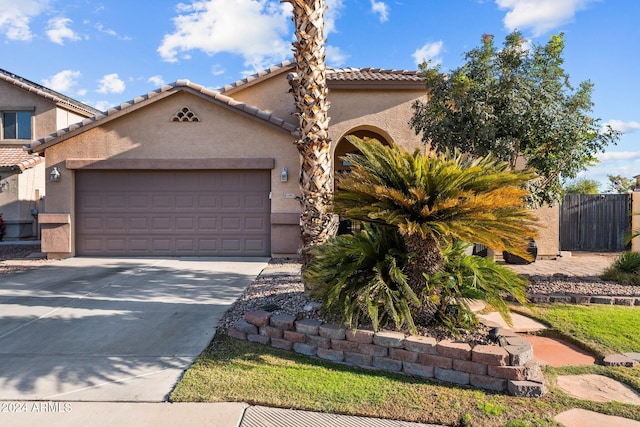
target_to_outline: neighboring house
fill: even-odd
[[[42,249],[51,259],[77,255],[96,256],[296,256],[300,245],[298,186],[299,156],[295,143],[298,123],[293,97],[289,92],[287,73],[294,71],[294,64],[286,62],[216,91],[184,80],[168,85],[30,144],[28,150],[45,156],[47,174],[55,168],[61,172],[59,182],[47,182],[47,212],[39,215],[42,229]],[[330,129],[335,169],[349,168],[340,158],[355,148],[344,138],[349,135],[374,137],[386,143],[396,143],[410,150],[422,147],[420,139],[408,125],[414,101],[426,96],[424,84],[417,72],[374,69],[328,69],[327,76],[330,93]]]
[[[36,237],[38,230],[37,223],[38,213],[42,208],[45,191],[45,166],[42,156],[27,153],[23,148],[24,144],[56,131],[82,119],[100,113],[95,109],[0,68],[0,209],[6,228],[5,240]]]

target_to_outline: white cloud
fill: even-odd
[[[4,34],[6,38],[10,40],[27,41],[31,40],[33,36],[30,27],[31,19],[38,16],[48,7],[50,0],[24,0],[18,1],[0,0],[0,33]]]
[[[78,80],[81,76],[81,72],[74,70],[63,70],[52,76],[48,79],[43,79],[44,85],[56,91],[63,93],[67,93],[77,84]]]
[[[101,93],[122,93],[125,89],[125,85],[124,81],[120,79],[117,73],[116,73],[106,75],[99,81],[100,85],[96,92]]]
[[[159,75],[154,75],[156,76],[152,76],[147,79],[147,82],[152,84],[157,87],[163,86],[165,83],[164,79]]]
[[[606,189],[609,185],[608,175],[616,176],[617,175],[630,178],[640,174],[640,151],[609,151],[597,155],[599,163],[594,166],[590,167],[585,171],[580,173],[578,177],[583,177],[595,180],[601,183],[601,190]]]
[[[225,69],[219,64],[217,64],[211,67],[211,74],[214,76],[219,76],[224,74],[225,73]]]
[[[500,9],[507,9],[508,11],[503,20],[505,27],[511,31],[518,29],[530,28],[534,31],[534,36],[539,36],[572,20],[577,11],[583,9],[589,4],[598,0],[494,0]]]
[[[195,1],[189,4],[179,3],[176,9],[179,15],[172,19],[176,30],[170,34],[166,34],[157,50],[163,60],[176,63],[179,55],[183,56],[194,50],[200,50],[209,55],[225,52],[241,55],[244,59],[245,65],[257,70],[262,69],[275,62],[279,62],[291,56],[291,48],[289,36],[289,25],[291,14],[291,5],[273,0],[237,0],[233,2],[226,0],[207,0],[203,1]]]
[[[596,155],[601,162],[610,161],[627,161],[636,160],[640,159],[640,152],[623,151],[621,152],[607,152]],[[640,173],[640,171],[637,172]]]
[[[328,45],[325,51],[326,60],[327,64],[331,66],[338,67],[343,66],[346,61],[350,56],[341,51],[340,47]]]
[[[125,41],[131,40],[131,37],[127,36],[122,36],[118,34],[115,30],[109,28],[105,28],[103,24],[98,22],[95,26],[96,29],[100,32],[116,38],[120,40],[127,40]]]
[[[444,45],[443,41],[435,41],[437,42],[427,43],[415,51],[412,56],[416,64],[419,65],[426,61],[431,61],[432,64],[436,65],[442,63],[442,59],[441,55],[444,50]]]
[[[335,22],[340,16],[340,11],[345,8],[343,0],[326,0],[325,4],[327,8],[324,15],[324,35],[326,36],[333,32],[337,32]]]
[[[614,120],[616,119],[603,123],[603,130],[605,126],[611,126],[613,129],[626,134],[634,132],[640,129],[640,122],[634,121],[625,122],[621,120]]]
[[[50,41],[60,45],[64,45],[65,38],[71,41],[76,41],[81,39],[68,25],[72,23],[71,19],[63,17],[57,17],[49,19],[46,33]]]
[[[103,24],[99,23],[98,22],[95,26],[95,27],[98,31],[111,36],[117,36],[116,30],[105,28]]]
[[[101,111],[105,111],[109,109],[113,104],[112,102],[101,100],[103,101],[96,101],[94,104],[94,108],[95,108]]]
[[[384,22],[388,21],[389,10],[387,4],[381,1],[371,0],[371,7],[373,12],[379,15],[380,22]]]

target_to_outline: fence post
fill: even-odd
[[[632,232],[636,230],[640,230],[640,192],[635,191],[631,193],[631,208],[632,213],[631,222],[631,228]],[[635,238],[631,242],[631,251],[636,252],[640,252],[640,236]]]

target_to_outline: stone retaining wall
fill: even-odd
[[[237,322],[227,333],[232,337],[342,364],[399,373],[440,380],[461,385],[469,385],[488,390],[507,391],[512,395],[526,397],[538,397],[546,392],[544,378],[537,362],[533,357],[533,350],[530,344],[521,337],[501,330],[499,340],[500,346],[479,345],[472,348],[469,344],[446,340],[437,342],[435,338],[407,336],[398,332],[383,331],[375,333],[367,330],[353,330],[311,319],[296,321],[295,317],[288,315],[275,315],[263,310],[246,314],[244,319]]]
[[[640,306],[640,297],[612,296],[602,296],[557,294],[532,294],[529,296],[529,300],[533,303],[555,303],[576,304],[580,304],[584,305],[589,304],[610,305],[631,306]]]

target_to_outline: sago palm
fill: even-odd
[[[526,250],[529,239],[536,235],[536,218],[526,206],[525,198],[529,193],[521,186],[534,177],[531,172],[511,170],[508,164],[489,156],[476,159],[459,153],[424,153],[418,150],[412,153],[395,146],[385,146],[373,139],[349,137],[349,141],[362,153],[347,155],[352,166],[350,173],[338,177],[335,204],[336,211],[344,217],[362,221],[396,226],[412,256],[411,261],[405,268],[409,283],[417,294],[424,289],[425,275],[432,275],[442,270],[444,263],[441,250],[455,239],[484,245],[497,251],[507,251],[524,258],[531,259]]]
[[[313,259],[304,271],[305,283],[312,284],[310,291],[311,295],[322,300],[324,311],[328,314],[337,317],[349,327],[356,328],[363,322],[371,322],[373,329],[377,330],[393,322],[398,330],[405,326],[415,334],[416,328],[412,313],[422,306],[419,297],[409,286],[406,276],[402,271],[408,260],[403,240],[395,227],[366,225],[362,229],[352,234],[334,237],[327,242],[312,249]]]

